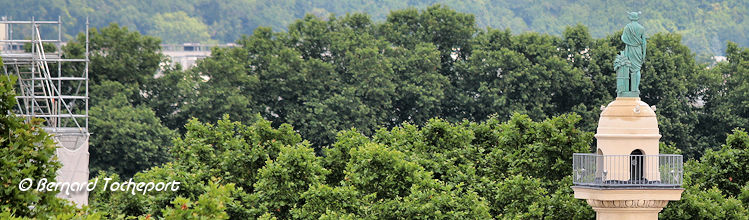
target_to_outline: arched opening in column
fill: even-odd
[[[639,149],[636,149],[630,153],[630,181],[633,183],[640,183],[645,180],[644,179],[643,166],[644,168],[644,156],[643,152]]]

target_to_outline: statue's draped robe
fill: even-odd
[[[645,56],[646,45],[645,44],[644,27],[636,22],[632,22],[627,24],[623,31],[621,38],[626,45],[624,52],[624,55],[628,58],[631,63],[631,72],[639,72]]]

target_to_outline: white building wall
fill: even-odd
[[[78,135],[71,135],[60,134],[53,136],[59,147],[56,152],[58,159],[62,164],[62,168],[58,170],[56,182],[61,183],[76,183],[84,185],[88,183],[89,179],[89,140],[88,136]],[[70,190],[67,194],[61,191],[56,196],[73,202],[79,207],[88,205],[88,191],[84,189],[84,190],[74,192]]]

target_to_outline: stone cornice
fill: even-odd
[[[595,209],[596,208],[663,208],[668,204],[668,200],[605,200],[587,199],[588,204]]]

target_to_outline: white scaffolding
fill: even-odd
[[[25,118],[27,122],[35,118],[44,118],[43,129],[52,135],[59,146],[57,155],[63,166],[58,173],[57,182],[88,183],[88,141],[89,137],[88,126],[88,112],[89,108],[88,87],[89,52],[88,39],[88,20],[86,21],[85,40],[85,53],[83,57],[71,58],[62,54],[62,23],[59,17],[57,21],[37,21],[33,19],[29,21],[8,21],[4,19],[0,20],[0,30],[5,30],[0,39],[0,55],[3,61],[3,71],[6,77],[16,76],[17,106],[11,113]],[[86,205],[88,193],[82,192],[69,195],[58,194],[58,196],[72,201],[79,205]],[[49,37],[41,32],[47,30],[57,30],[56,39],[44,39]]]

